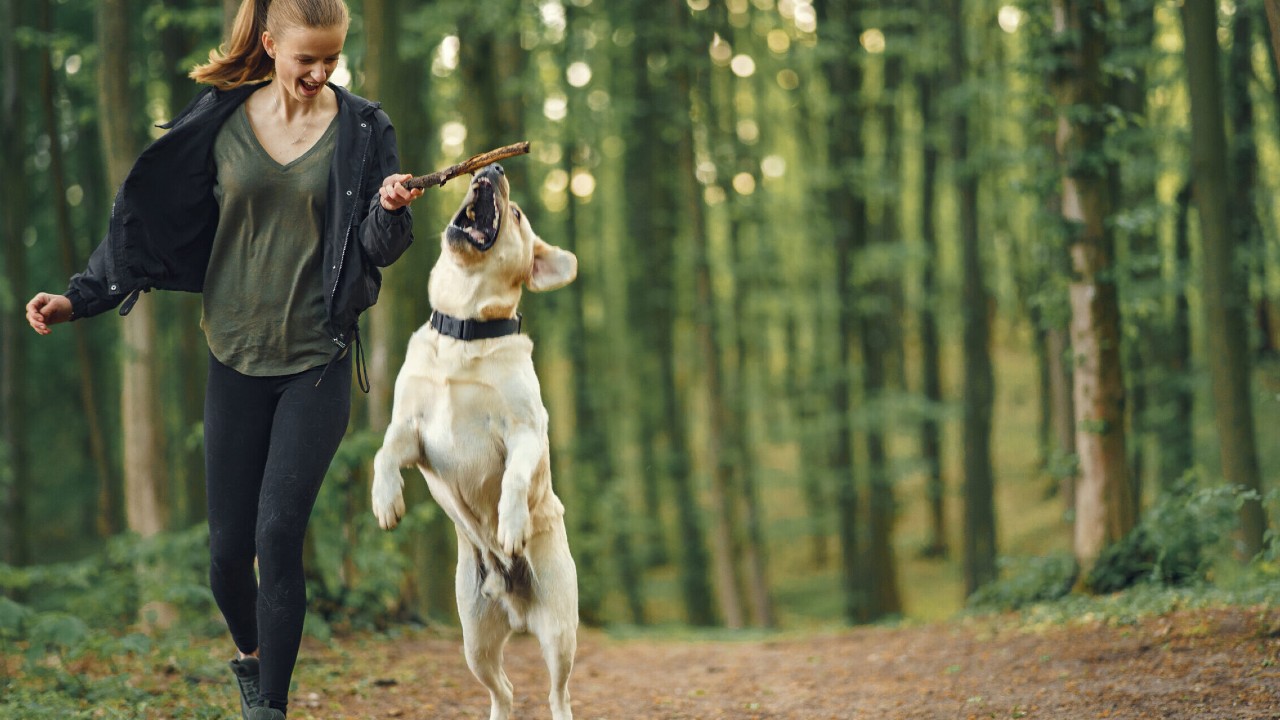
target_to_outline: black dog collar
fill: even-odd
[[[430,325],[443,335],[466,341],[501,337],[520,333],[522,316],[517,313],[516,318],[486,321],[456,318],[433,310],[430,319]]]

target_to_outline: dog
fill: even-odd
[[[382,529],[393,529],[405,513],[401,468],[413,465],[421,471],[433,497],[454,524],[459,543],[455,590],[468,667],[491,694],[491,720],[506,720],[512,713],[513,689],[502,667],[504,645],[513,632],[527,630],[537,636],[551,679],[549,701],[553,720],[572,720],[568,684],[576,652],[578,617],[577,577],[566,534],[563,505],[552,490],[547,417],[532,359],[532,341],[519,332],[518,304],[524,287],[539,292],[563,287],[577,278],[577,257],[538,238],[524,212],[510,198],[510,186],[500,165],[491,165],[476,173],[460,208],[441,236],[442,251],[429,277],[430,321],[413,334],[395,385],[392,419],[373,464],[372,507]]]

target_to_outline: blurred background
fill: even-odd
[[[1280,162],[1280,83],[1263,1],[1009,0],[489,0],[350,0],[353,22],[335,82],[381,103],[396,125],[404,171],[421,175],[498,146],[528,139],[533,153],[504,161],[513,192],[542,238],[579,255],[578,282],[522,303],[551,420],[553,470],[580,575],[582,620],[590,625],[806,629],[889,620],[950,618],[971,602],[1001,609],[1072,593],[1106,593],[1137,583],[1258,589],[1280,583],[1272,537],[1280,462],[1280,219],[1274,199]],[[0,595],[0,636],[14,638],[37,617],[95,625],[180,615],[220,632],[208,587],[201,421],[206,359],[198,295],[147,293],[126,320],[112,313],[38,337],[25,326],[21,308],[36,291],[62,292],[105,231],[113,192],[137,154],[200,89],[185,74],[219,44],[238,3],[201,0],[0,1],[0,307]],[[380,303],[362,319],[373,392],[357,395],[348,436],[327,478],[307,536],[311,633],[454,621],[454,533],[412,470],[406,474],[411,513],[395,533],[380,532],[369,508],[370,463],[390,413],[390,395],[409,335],[428,318],[427,276],[439,252],[439,233],[466,191],[459,178],[415,204],[416,244],[385,275]]]

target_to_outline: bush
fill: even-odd
[[[1001,578],[978,589],[969,599],[968,604],[971,609],[980,610],[1009,611],[1019,609],[1037,603],[1056,600],[1070,593],[1078,573],[1077,565],[1073,557],[1066,553],[1058,553],[1045,557],[1023,558],[1000,558]]]
[[[1239,507],[1252,495],[1233,487],[1221,486],[1202,488],[1195,487],[1195,475],[1188,475],[1144,513],[1135,528],[1124,538],[1105,549],[1086,580],[1086,587],[1097,593],[1115,592],[1145,581],[1175,587],[1206,580],[1213,559],[1222,552],[1237,524]]]

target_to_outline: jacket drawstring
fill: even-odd
[[[359,330],[358,321],[353,330],[353,337],[356,357],[355,358],[357,383],[362,391],[366,394],[370,393],[371,386],[367,370],[365,354],[363,345]]]
[[[343,352],[354,345],[353,351],[355,355],[354,361],[358,386],[366,394],[370,393],[371,387],[366,365],[365,353],[359,331],[358,321],[353,327],[353,341],[351,345],[341,345],[327,364],[319,377],[315,386],[319,386],[330,368],[342,356]]]

